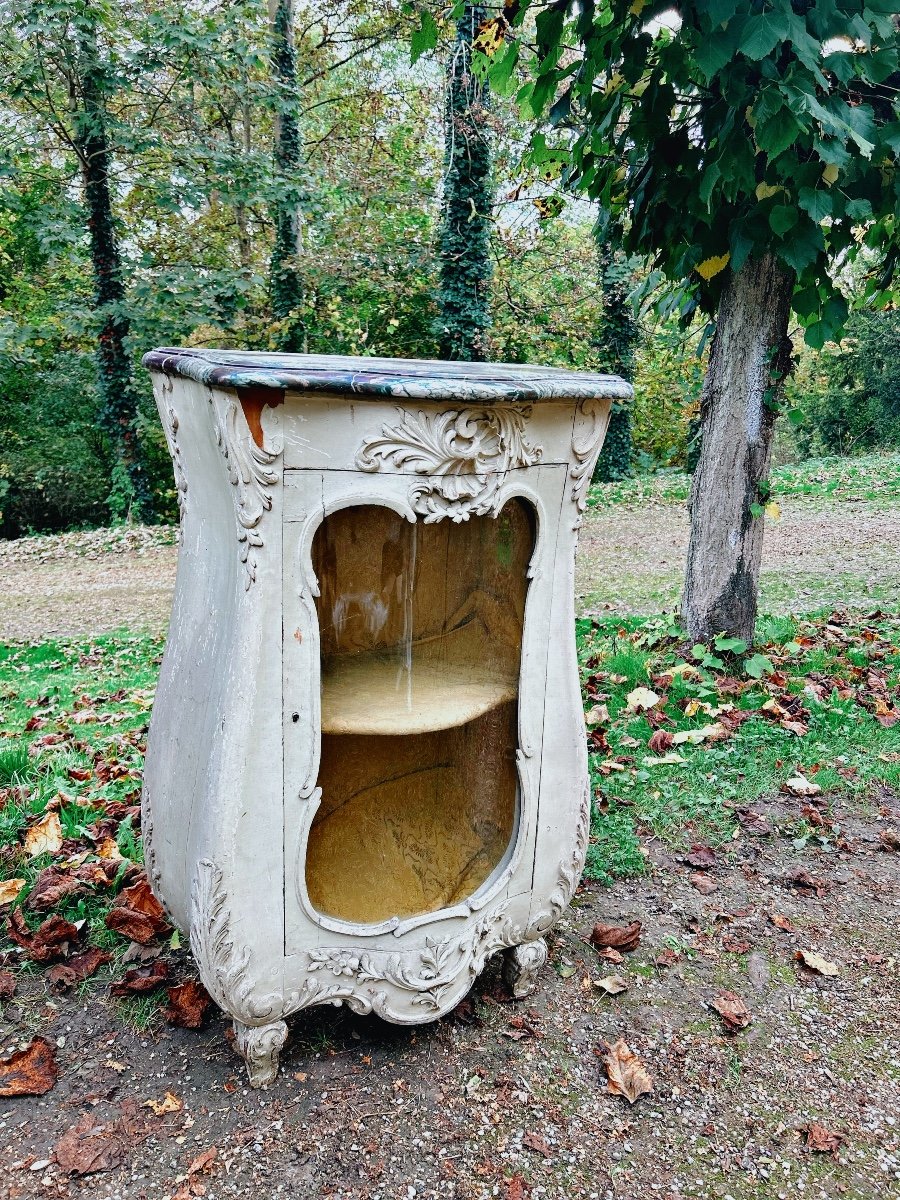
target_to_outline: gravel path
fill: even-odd
[[[121,628],[160,630],[166,626],[175,571],[175,533],[170,528],[106,530],[0,542],[0,640],[39,640],[61,636],[88,636]],[[900,505],[887,509],[848,500],[823,507],[822,501],[787,500],[781,520],[767,523],[761,587],[761,612],[807,611],[830,605],[873,607],[900,605]],[[682,505],[647,504],[639,507],[617,506],[606,511],[590,510],[583,528],[577,569],[577,592],[581,611],[653,612],[677,605],[688,539],[687,515]]]
[[[702,872],[654,843],[647,846],[651,874],[607,889],[585,886],[558,927],[536,994],[513,1003],[492,964],[454,1015],[434,1025],[404,1029],[335,1009],[311,1010],[294,1017],[278,1080],[267,1092],[249,1093],[219,1017],[198,1033],[154,1023],[140,1033],[126,1027],[100,986],[83,996],[47,996],[41,975],[27,976],[0,1020],[0,1047],[11,1048],[38,1032],[57,1046],[60,1080],[45,1097],[7,1100],[0,1109],[0,1196],[164,1200],[289,1197],[312,1200],[489,1200],[714,1200],[881,1200],[900,1191],[900,1035],[896,928],[900,917],[900,855],[885,848],[884,830],[900,830],[900,797],[883,790],[861,805],[833,809],[841,846],[797,849],[792,837],[804,801],[781,797],[757,808],[765,823],[728,844]],[[633,1105],[608,1092],[598,1051],[621,1038],[644,1061],[655,1087]],[[54,1147],[81,1120],[112,1145],[105,1169],[69,1179],[54,1160]],[[644,923],[639,946],[618,965],[604,960],[587,940],[595,921],[623,924],[636,919]],[[730,1034],[711,1004],[728,991],[741,997],[751,1017],[745,1028]],[[819,974],[796,961],[799,952],[818,953],[835,973]],[[612,997],[593,981],[621,975],[628,989]]]

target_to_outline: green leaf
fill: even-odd
[[[771,660],[768,656],[757,653],[747,658],[744,662],[744,672],[755,679],[759,679],[765,674],[771,674],[774,670],[774,666]]]
[[[799,217],[797,209],[792,205],[782,205],[774,206],[769,215],[769,224],[773,231],[781,237],[797,224]]]
[[[438,40],[438,27],[429,10],[423,9],[421,15],[421,24],[419,29],[413,32],[410,43],[411,57],[411,64],[415,64],[424,53],[435,48]]]
[[[783,107],[767,120],[757,124],[755,135],[757,143],[771,158],[775,158],[794,143],[794,142],[803,129],[789,108]]]
[[[792,426],[797,427],[804,423],[805,418],[803,411],[800,409],[795,407],[788,410],[786,414],[788,421]]]
[[[747,649],[747,643],[739,638],[719,636],[714,637],[714,643],[717,650],[721,652],[728,652],[736,654],[743,654]]]
[[[512,41],[505,50],[491,65],[487,73],[490,85],[497,94],[504,97],[509,96],[515,89],[514,72],[518,61],[520,48],[518,41]]]
[[[823,189],[807,187],[800,187],[798,194],[798,201],[800,205],[809,215],[814,222],[819,223],[831,214],[833,210],[833,198],[830,192]]]
[[[774,11],[750,17],[745,24],[739,50],[748,58],[757,61],[770,54],[777,44],[789,36],[790,29],[788,16],[783,12]]]

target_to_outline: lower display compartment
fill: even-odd
[[[465,901],[479,889],[507,857],[517,832],[518,782],[515,762],[517,703],[512,700],[457,728],[401,737],[322,733],[319,778],[323,798],[310,830],[306,855],[306,883],[310,902],[318,912],[333,918],[364,924],[434,912]]]

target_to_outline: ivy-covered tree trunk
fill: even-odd
[[[765,502],[775,415],[780,387],[790,365],[791,346],[787,334],[794,275],[770,253],[749,261],[725,283],[701,399],[702,442],[690,498],[691,527],[682,611],[683,625],[693,640],[708,640],[720,631],[751,644],[757,610],[758,587],[763,538],[763,520],[760,509]]]
[[[602,291],[602,311],[595,344],[602,367],[629,381],[633,380],[639,328],[628,290],[628,264],[626,256],[605,238],[598,246],[599,281]],[[608,429],[593,477],[595,482],[617,481],[631,476],[633,450],[631,401],[613,401]]]
[[[279,327],[276,338],[281,349],[291,353],[304,350],[305,335],[303,317],[304,289],[299,257],[302,244],[304,194],[298,178],[302,164],[296,57],[294,38],[294,0],[270,0],[269,9],[272,31],[272,65],[277,91],[274,143],[277,191],[272,210],[275,234],[270,266],[272,314]]]
[[[85,12],[78,25],[77,59],[81,105],[74,115],[74,140],[80,162],[88,221],[97,310],[101,321],[97,352],[99,387],[101,398],[100,423],[114,450],[113,490],[109,500],[113,515],[150,523],[154,517],[152,492],[149,484],[144,453],[137,431],[138,401],[127,343],[130,324],[126,309],[123,273],[113,217],[109,177],[111,158],[108,141],[105,102],[108,81],[90,14]]]
[[[493,270],[490,258],[490,232],[493,197],[491,149],[488,126],[488,86],[474,77],[472,70],[472,43],[477,30],[487,17],[482,5],[468,5],[457,26],[456,37],[448,65],[446,86],[444,183],[440,235],[440,353],[447,360],[484,361],[488,356],[488,332],[490,325],[490,287]]]

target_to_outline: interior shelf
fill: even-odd
[[[327,734],[409,735],[459,727],[514,699],[517,695],[518,679],[514,669],[505,669],[493,663],[450,661],[421,654],[413,654],[411,671],[407,669],[398,655],[372,652],[334,657],[323,664],[321,730]]]

